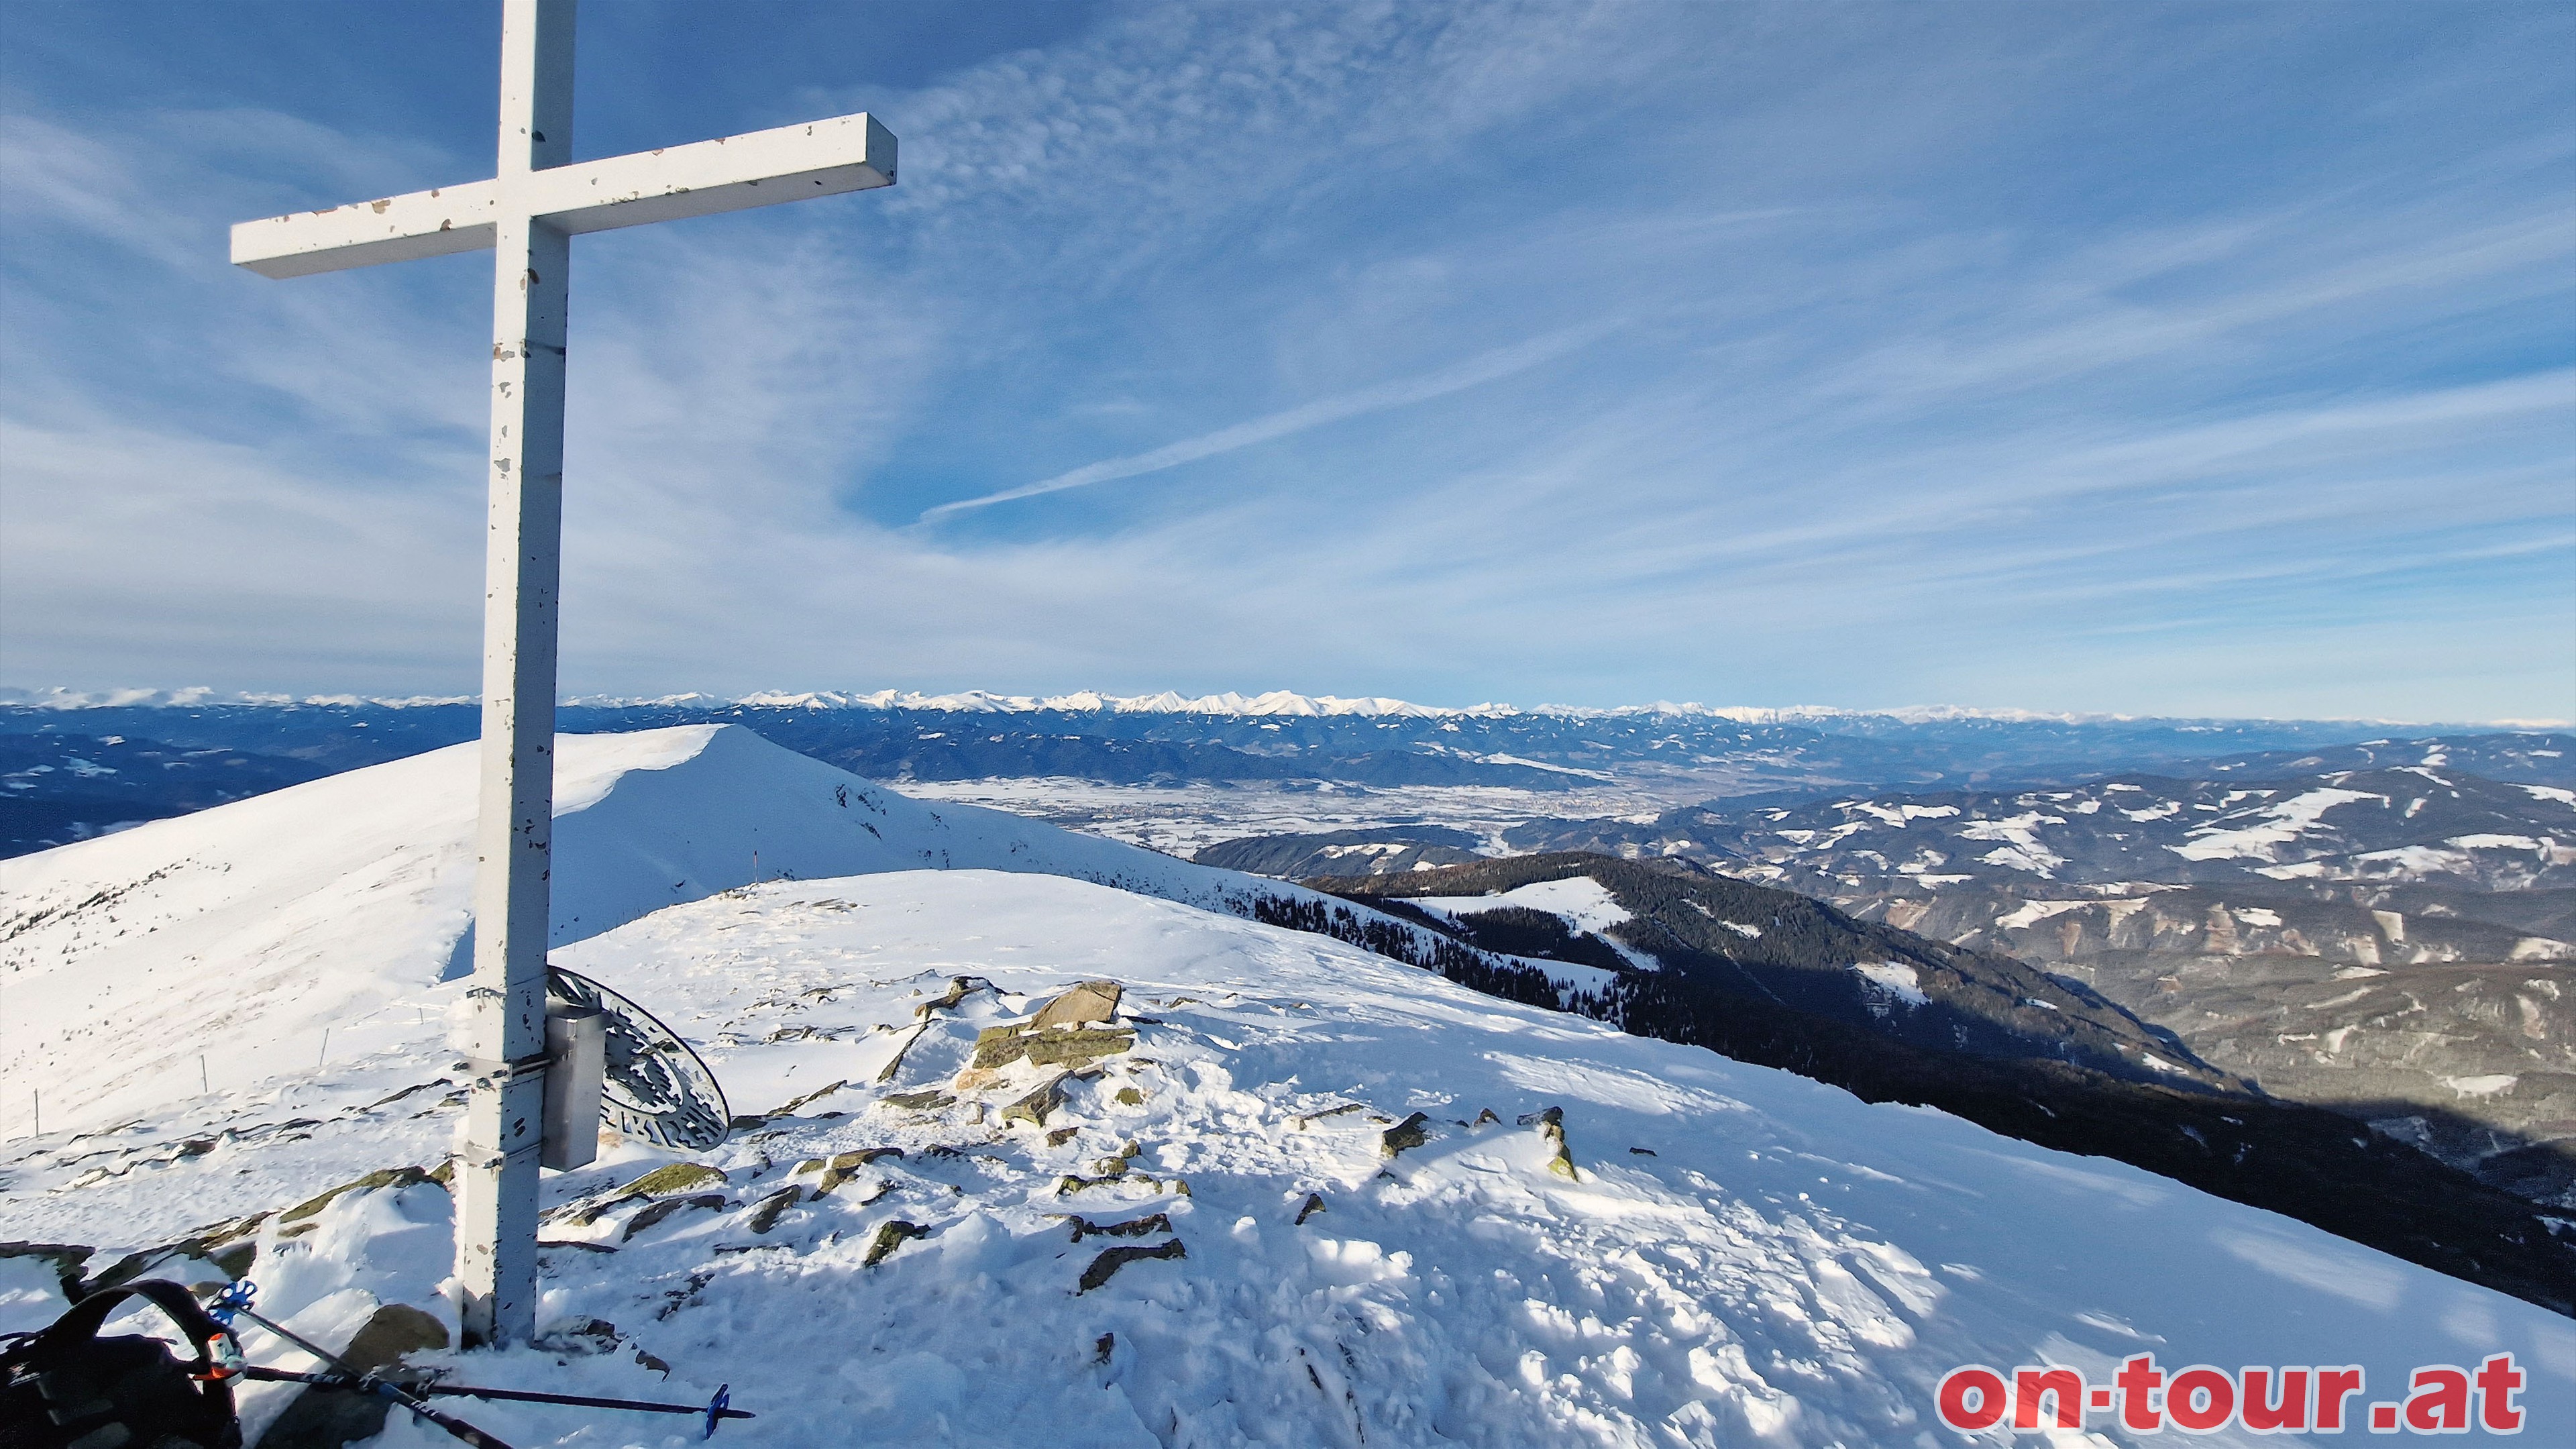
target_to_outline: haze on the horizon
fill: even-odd
[[[583,14],[576,150],[597,156],[868,108],[903,138],[894,191],[583,240],[575,283],[564,678],[570,693],[742,692],[830,679],[1025,693],[1292,690],[1438,701],[1915,703],[2221,717],[2560,719],[2576,706],[2576,75],[2576,13],[2533,5],[1599,5],[773,4],[742,11],[640,0]],[[21,7],[0,70],[0,685],[460,695],[476,685],[488,257],[273,283],[225,265],[230,222],[488,175],[498,7],[414,0],[365,6]]]

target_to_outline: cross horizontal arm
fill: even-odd
[[[301,212],[234,225],[230,238],[233,264],[279,279],[494,247],[499,184],[487,180],[317,211]]]
[[[705,142],[534,171],[505,181],[488,180],[334,208],[237,224],[232,231],[233,263],[276,279],[490,248],[504,212],[538,217],[562,232],[579,234],[886,186],[896,179],[896,138],[869,115],[861,113]]]
[[[895,137],[865,112],[814,122],[533,172],[526,177],[532,213],[566,233],[577,234],[887,186],[895,180]]]

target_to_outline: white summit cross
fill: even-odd
[[[472,999],[474,1082],[457,1185],[457,1250],[467,1342],[523,1342],[533,1334],[541,1110],[543,1094],[569,242],[571,235],[893,185],[895,138],[865,113],[587,163],[572,161],[574,0],[503,0],[498,175],[487,180],[234,226],[231,260],[269,277],[282,278],[473,250],[496,250],[480,794]]]

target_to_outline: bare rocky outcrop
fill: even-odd
[[[1122,1246],[1106,1249],[1084,1270],[1079,1282],[1078,1293],[1087,1293],[1105,1286],[1120,1269],[1133,1262],[1152,1260],[1179,1260],[1188,1257],[1182,1241],[1176,1238],[1152,1247]]]

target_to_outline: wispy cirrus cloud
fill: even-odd
[[[1618,323],[1604,322],[1573,327],[1486,352],[1446,368],[1324,398],[1165,445],[1143,453],[1093,463],[1028,484],[934,506],[920,515],[926,523],[957,513],[1166,470],[1352,418],[1433,400],[1520,373],[1562,357],[1615,330]]]

